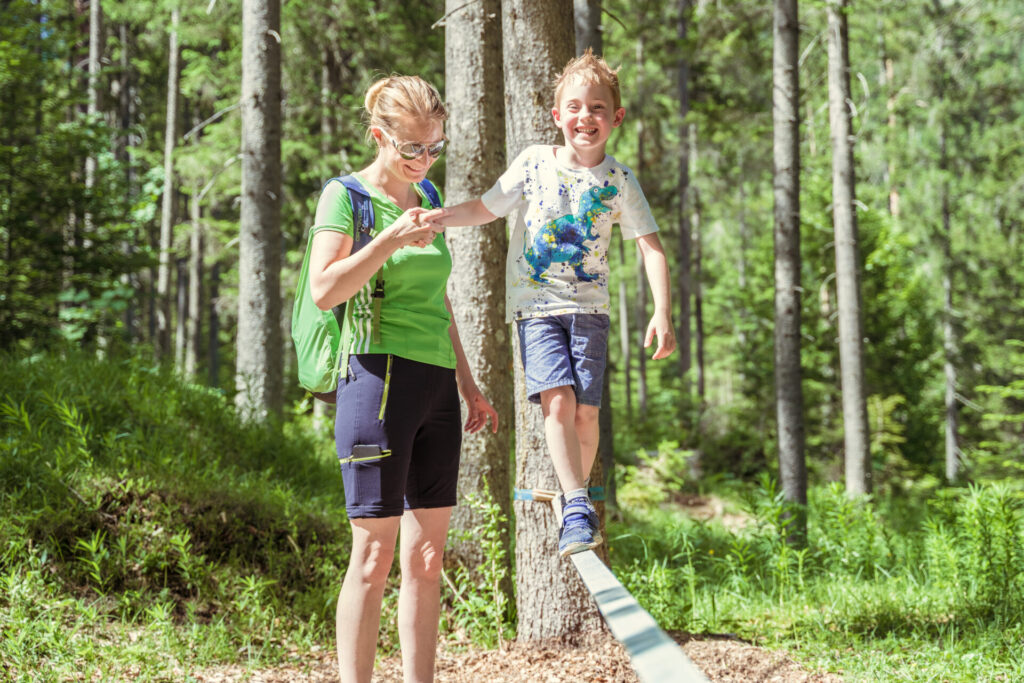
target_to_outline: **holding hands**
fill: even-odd
[[[386,231],[389,238],[397,242],[399,248],[407,246],[425,247],[432,243],[438,233],[443,231],[445,227],[438,222],[444,210],[440,209],[427,210],[421,207],[414,207],[404,212]]]

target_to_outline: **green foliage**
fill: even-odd
[[[484,494],[469,493],[459,504],[468,506],[482,521],[475,527],[459,532],[454,529],[449,533],[463,541],[479,544],[483,559],[479,567],[456,566],[451,576],[445,571],[443,575],[445,591],[443,598],[447,606],[442,615],[442,628],[454,637],[486,648],[503,647],[505,642],[514,635],[514,619],[505,590],[509,580],[503,536],[508,520],[495,500],[485,479]]]
[[[747,522],[733,527],[687,519],[670,510],[646,511],[627,517],[629,532],[613,538],[613,569],[663,628],[712,633],[731,632],[759,643],[781,645],[816,665],[842,670],[854,680],[877,680],[877,671],[900,671],[903,680],[930,680],[937,675],[953,680],[1010,680],[1024,670],[1024,659],[1015,644],[1024,634],[1018,617],[1024,606],[1024,580],[1018,570],[1024,551],[1024,500],[1019,491],[1000,484],[952,490],[927,502],[906,496],[872,502],[848,499],[840,486],[813,488],[809,499],[807,548],[799,551],[786,544],[784,507],[770,480],[745,495]]]
[[[268,428],[243,424],[222,394],[188,384],[138,358],[100,361],[79,353],[64,356],[0,357],[0,577],[7,588],[0,597],[0,656],[15,670],[77,671],[79,660],[139,668],[154,676],[241,656],[255,663],[279,659],[289,647],[325,641],[350,540],[332,451],[325,439],[311,440],[299,424]],[[76,623],[75,634],[60,633],[61,623]],[[131,643],[124,652],[115,652],[113,643]]]

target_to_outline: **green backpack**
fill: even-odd
[[[300,386],[312,393],[316,398],[329,403],[335,403],[339,374],[343,366],[347,366],[347,353],[339,351],[346,322],[351,326],[351,308],[342,303],[327,312],[319,309],[313,301],[309,281],[309,264],[315,230],[311,229],[295,295],[292,317],[291,333],[297,357],[298,375]],[[324,187],[331,182],[341,182],[347,190],[353,211],[353,222],[356,229],[352,249],[353,254],[373,240],[371,233],[375,220],[371,198],[364,187],[351,174],[328,180]],[[371,326],[373,338],[377,344],[380,340],[380,310],[384,292],[383,267],[376,274],[373,295],[374,302]],[[441,204],[436,188],[425,178],[418,185],[434,208],[439,208]]]

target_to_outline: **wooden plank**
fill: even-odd
[[[707,677],[687,656],[680,646],[660,628],[652,616],[643,608],[592,550],[569,555],[588,590],[594,598],[600,611],[613,635],[626,648],[631,664],[642,683],[709,683]],[[561,524],[561,507],[559,497],[555,494],[550,500],[557,519]]]
[[[593,551],[588,550],[570,556],[585,585],[596,601],[599,609],[614,637],[624,645],[630,657],[630,662],[642,683],[708,683],[708,679],[675,642],[661,629],[653,618],[622,585],[610,570]]]

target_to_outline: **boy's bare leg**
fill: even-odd
[[[349,566],[344,579],[337,604],[336,633],[340,680],[344,683],[368,683],[371,679],[379,629],[382,599],[387,578],[392,564],[400,517],[390,517],[378,519],[351,519],[353,542]]]
[[[398,624],[405,683],[426,683],[433,680],[439,617],[440,582],[443,554],[452,507],[409,510],[403,516],[401,526],[401,560],[402,578],[398,607]]]
[[[545,437],[559,483],[563,491],[570,491],[583,488],[584,476],[580,439],[577,430],[577,405],[574,389],[570,386],[562,386],[543,391],[540,395],[542,411],[544,416]],[[594,453],[596,453],[596,433],[594,443]],[[590,466],[594,457],[593,453],[590,457]]]
[[[597,454],[599,441],[599,406],[578,404],[576,409],[575,426],[581,453],[581,468],[582,476],[581,487],[590,475]]]

